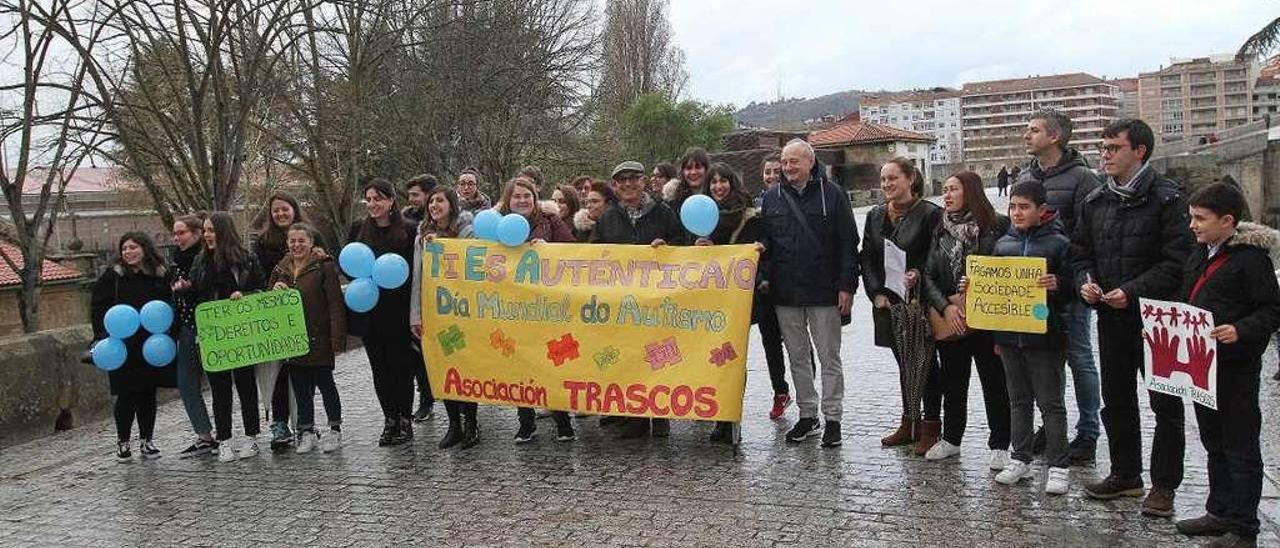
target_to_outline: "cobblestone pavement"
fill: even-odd
[[[591,419],[578,420],[579,441],[555,443],[544,420],[538,443],[514,446],[515,412],[510,408],[482,407],[483,444],[469,451],[435,449],[446,422],[441,417],[418,427],[415,443],[397,448],[376,447],[381,420],[362,351],[340,357],[338,380],[344,404],[346,446],[335,454],[269,454],[225,465],[211,457],[180,461],[175,454],[189,442],[189,428],[179,402],[162,405],[157,428],[162,460],[115,464],[110,419],[0,451],[0,545],[114,546],[167,545],[200,546],[297,545],[324,546],[438,545],[637,546],[867,546],[1196,546],[1175,532],[1171,521],[1140,517],[1136,498],[1104,503],[1085,499],[1080,484],[1106,468],[1104,448],[1098,469],[1073,468],[1070,494],[1047,498],[1039,492],[1044,477],[1012,487],[996,485],[986,467],[985,420],[977,381],[972,382],[969,429],[960,458],[934,464],[879,445],[878,438],[893,426],[900,408],[895,369],[889,352],[870,345],[869,306],[860,295],[842,353],[846,369],[845,446],[822,450],[815,440],[796,446],[782,440],[796,413],[777,423],[766,419],[771,390],[761,352],[752,346],[741,451],[708,444],[709,423],[677,422],[669,439],[616,442]],[[1264,381],[1266,485],[1264,489],[1262,546],[1280,546],[1280,452],[1280,383]],[[1176,498],[1178,517],[1199,515],[1206,493],[1204,458],[1189,411],[1186,479]],[[1148,411],[1143,417],[1148,451],[1153,419]],[[1277,368],[1274,354],[1267,354],[1267,376]]]

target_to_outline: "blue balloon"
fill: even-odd
[[[343,247],[339,256],[339,263],[343,271],[350,277],[354,279],[371,277],[375,256],[373,251],[368,245],[358,242],[352,242]]]
[[[146,303],[141,309],[139,313],[142,327],[152,334],[166,333],[172,325],[174,317],[173,309],[168,303],[158,300],[153,300]]]
[[[348,285],[344,294],[344,300],[349,309],[355,312],[360,313],[367,312],[375,307],[378,301],[379,295],[379,291],[378,287],[372,279],[367,277],[357,279],[353,281]]]
[[[494,209],[487,209],[478,213],[473,220],[473,229],[476,237],[484,240],[497,241],[498,227],[503,216]]]
[[[123,366],[127,356],[127,348],[123,340],[113,337],[98,341],[92,348],[91,353],[94,364],[99,368],[105,371],[114,371]]]
[[[691,196],[685,200],[681,207],[680,218],[683,225],[689,232],[701,237],[709,236],[713,232],[719,221],[719,208],[713,199],[708,196],[699,194]]]
[[[528,220],[522,215],[514,213],[510,213],[503,217],[498,225],[497,234],[497,240],[504,245],[511,247],[519,246],[525,242],[529,237],[530,227]]]
[[[131,306],[124,304],[118,304],[108,309],[103,320],[105,329],[112,338],[122,339],[130,337],[138,331],[140,324],[139,312]]]
[[[173,362],[176,356],[177,350],[177,346],[174,340],[167,334],[160,333],[149,336],[144,343],[142,353],[145,361],[150,365],[157,368],[166,366]]]
[[[408,263],[403,257],[394,253],[387,253],[377,258],[374,264],[372,279],[379,288],[392,289],[402,286],[408,278],[410,272]]]

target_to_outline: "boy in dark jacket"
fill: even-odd
[[[1043,257],[1047,263],[1047,273],[1039,279],[1039,285],[1048,289],[1048,329],[1045,335],[997,331],[993,333],[998,352],[1003,362],[1009,392],[1013,449],[1011,460],[995,478],[998,483],[1011,485],[1033,474],[1033,402],[1038,406],[1044,419],[1046,443],[1044,455],[1050,470],[1043,490],[1047,494],[1066,494],[1068,487],[1068,458],[1064,393],[1067,338],[1066,324],[1073,295],[1066,284],[1073,279],[1069,259],[1070,241],[1065,235],[1057,215],[1046,203],[1046,189],[1039,181],[1024,181],[1013,185],[1009,197],[1010,231],[996,242],[993,251],[994,256]]]
[[[1208,456],[1209,495],[1204,516],[1177,522],[1177,530],[1188,535],[1223,535],[1208,546],[1221,547],[1254,547],[1259,527],[1257,511],[1261,494],[1263,472],[1259,441],[1261,421],[1259,402],[1261,359],[1272,333],[1280,326],[1280,294],[1268,249],[1276,244],[1276,231],[1250,223],[1237,224],[1245,208],[1244,197],[1236,187],[1216,182],[1195,193],[1190,200],[1191,228],[1197,243],[1184,268],[1180,296],[1184,302],[1211,311],[1217,326],[1208,334],[1217,340],[1217,411],[1196,403],[1195,408],[1201,439]]]

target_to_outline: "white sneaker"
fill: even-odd
[[[1069,472],[1068,468],[1049,467],[1048,477],[1043,490],[1047,494],[1058,495],[1067,494],[1069,487]]]
[[[991,470],[998,471],[1003,470],[1010,461],[1009,452],[1006,450],[992,450],[989,461],[989,467]]]
[[[1030,464],[1014,459],[1013,459],[994,477],[995,481],[1004,485],[1014,485],[1023,479],[1032,475],[1032,469]]]
[[[327,453],[335,451],[341,448],[342,444],[342,438],[341,431],[331,430],[320,440],[320,447],[322,452]]]
[[[238,450],[240,460],[254,457],[259,454],[259,447],[257,439],[257,436],[246,436],[243,441]]]
[[[938,440],[928,451],[925,455],[926,460],[940,460],[959,455],[960,451],[959,447],[944,440]]]
[[[316,448],[317,442],[317,436],[315,432],[310,430],[304,430],[300,435],[295,450],[295,454],[303,454],[312,452]]]
[[[219,441],[218,454],[218,460],[221,462],[234,462],[239,458],[235,449],[235,439],[227,439]]]

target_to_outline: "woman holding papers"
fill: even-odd
[[[860,258],[866,293],[874,303],[875,345],[892,349],[899,366],[900,384],[903,401],[903,412],[898,428],[880,441],[887,447],[915,443],[915,454],[922,455],[936,442],[941,430],[940,416],[941,392],[937,372],[938,365],[931,348],[931,341],[904,341],[910,344],[926,346],[911,354],[926,357],[922,359],[909,359],[903,354],[904,347],[895,343],[894,324],[890,307],[919,306],[903,295],[890,291],[886,278],[886,248],[899,250],[904,255],[902,280],[892,285],[904,287],[910,294],[918,281],[943,212],[937,205],[922,199],[924,177],[911,159],[898,157],[885,164],[881,170],[881,186],[886,202],[873,208],[867,215]],[[907,382],[924,377],[925,382]]]
[[[964,276],[966,259],[970,255],[991,255],[996,241],[1009,230],[1009,218],[995,212],[985,194],[982,179],[974,173],[965,171],[948,178],[944,184],[944,215],[938,227],[927,260],[922,292],[928,305],[943,317],[955,338],[936,342],[940,359],[945,423],[942,438],[925,455],[926,459],[939,460],[957,455],[966,425],[968,393],[971,363],[976,363],[981,384],[990,432],[988,443],[991,452],[989,465],[992,470],[1002,470],[1007,463],[1010,438],[1010,411],[1003,365],[994,351],[994,340],[991,332],[969,330],[965,323],[963,299],[959,295],[959,281]]]

